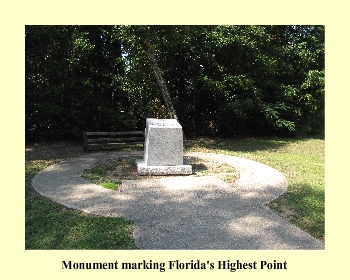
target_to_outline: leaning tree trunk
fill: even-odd
[[[178,120],[175,109],[174,108],[171,99],[170,94],[168,90],[164,79],[162,75],[156,59],[150,43],[148,39],[146,39],[148,38],[144,39],[144,49],[147,55],[150,62],[150,65],[153,71],[156,78],[158,84],[161,90],[165,104],[167,107],[170,113],[172,118]]]

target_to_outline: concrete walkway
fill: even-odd
[[[54,200],[68,207],[103,216],[123,217],[134,221],[134,236],[136,245],[141,249],[296,249],[324,249],[324,244],[288,222],[263,205],[284,193],[287,189],[288,184],[284,176],[273,168],[253,161],[236,157],[216,154],[189,153],[185,155],[231,164],[240,172],[240,177],[233,186],[229,186],[216,177],[208,176],[203,177],[185,176],[123,181],[122,189],[118,191],[112,191],[91,183],[81,177],[83,171],[99,160],[116,158],[122,156],[138,156],[142,159],[142,153],[117,152],[102,154],[89,154],[53,165],[43,170],[35,176],[32,183],[35,190],[41,194]]]

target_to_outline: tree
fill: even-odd
[[[159,67],[153,51],[152,48],[149,38],[144,38],[144,48],[147,55],[152,69],[156,78],[158,84],[162,93],[164,101],[169,111],[170,111],[171,117],[178,120],[178,118],[176,114],[176,112],[172,103],[170,94],[167,88],[166,83],[162,75],[161,71]]]
[[[34,138],[38,135],[52,139],[59,139],[73,136],[79,139],[85,130],[118,130],[133,129],[137,121],[135,117],[127,115],[125,112],[129,111],[130,104],[124,89],[124,70],[119,29],[112,26],[26,26],[26,124],[27,138]]]
[[[228,136],[258,134],[311,132],[324,127],[324,26],[168,26],[26,26],[26,138],[62,139],[73,136],[79,138],[84,130],[99,130],[114,131],[143,129],[146,117],[167,118],[177,118],[182,125],[187,135],[224,135]]]

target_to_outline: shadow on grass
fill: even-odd
[[[225,150],[233,152],[252,152],[270,150],[272,151],[277,150],[287,145],[304,141],[307,141],[311,139],[317,139],[324,140],[324,132],[316,135],[304,137],[295,137],[291,138],[283,137],[275,137],[271,136],[267,137],[235,138],[206,137],[200,137],[187,140],[185,145],[187,149],[192,149],[201,148],[217,150]]]
[[[217,150],[224,150],[236,152],[252,152],[262,150],[277,150],[283,146],[293,142],[295,140],[285,139],[261,138],[257,139],[253,138],[243,138],[239,139],[235,138],[209,138],[203,137],[201,138],[191,139],[186,142],[186,148],[189,149],[201,148]]]
[[[43,167],[33,168],[29,177],[26,173],[26,249],[135,249],[131,234],[132,223],[124,219],[87,215],[75,210],[71,210],[37,194],[30,185],[31,177]],[[274,201],[277,205],[277,211],[288,205],[290,209],[302,223],[294,223],[320,240],[324,240],[324,192],[314,189],[308,184],[290,186],[291,191]],[[294,138],[296,139],[270,138],[225,139],[213,138],[199,138],[188,141],[191,147],[202,147],[210,149],[224,149],[232,151],[252,152],[262,150],[275,150],[291,143],[310,139]],[[26,162],[38,160],[58,160],[83,155],[82,145],[52,144],[50,145],[33,146],[26,148]],[[183,212],[180,216],[187,213]],[[143,202],[142,198],[139,203]]]
[[[88,215],[81,212],[67,208],[46,198],[39,195],[33,195],[26,200],[26,223],[25,230],[26,236],[25,249],[121,249],[136,249],[132,235],[132,222],[122,218],[102,217],[92,215]]]
[[[272,209],[276,211],[281,215],[289,220],[294,224],[305,231],[309,232],[312,236],[324,242],[325,234],[325,194],[323,190],[315,188],[308,184],[291,184],[289,187],[289,191],[267,205]]]
[[[58,143],[53,144],[46,144],[28,145],[25,152],[26,158],[25,183],[25,249],[39,249],[43,250],[62,249],[136,249],[132,235],[132,222],[122,218],[102,217],[92,215],[88,215],[79,211],[70,209],[40,195],[32,188],[31,183],[34,176],[41,170],[55,162],[69,158],[76,157],[84,153],[81,145],[68,143]]]
[[[83,151],[83,144],[78,143],[74,142],[60,142],[56,143],[48,143],[30,144],[26,145],[25,153],[25,157],[26,161],[35,160],[50,160],[57,161],[80,156],[87,153]],[[134,151],[143,150],[143,145],[123,145],[121,146],[105,146],[98,148],[92,149],[89,153],[103,153],[117,151]]]
[[[76,143],[66,142],[61,142],[57,143],[43,143],[27,144],[25,148],[25,157],[26,161],[43,160],[50,161],[54,161],[61,160],[72,157],[76,157],[83,154],[83,146]]]

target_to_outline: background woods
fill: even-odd
[[[74,138],[81,139],[83,131],[119,131],[144,129],[145,117],[177,117],[187,135],[222,135],[226,136],[247,135],[311,133],[324,129],[324,50],[324,26],[26,26],[25,32],[26,92],[26,139],[30,141]]]

